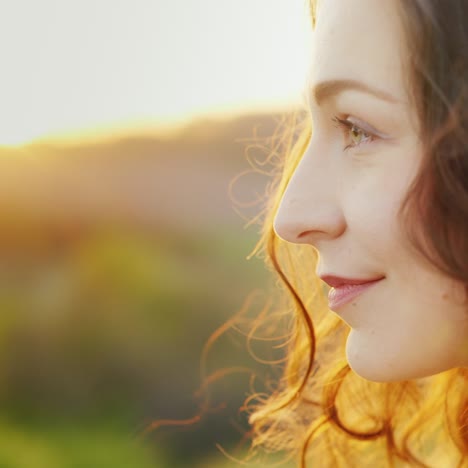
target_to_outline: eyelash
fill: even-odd
[[[351,148],[356,148],[368,143],[372,142],[375,136],[371,134],[352,122],[335,116],[332,120],[336,125],[336,127],[342,129],[345,134],[352,130],[356,131],[363,135],[363,137],[367,137],[371,140],[363,143],[355,144],[350,144],[344,147],[344,151],[345,151]]]

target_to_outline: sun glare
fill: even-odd
[[[0,131],[0,146],[15,147],[25,145],[40,137],[41,133],[33,132],[29,132],[23,129],[19,129],[13,132],[9,131],[4,133]]]
[[[171,0],[142,0],[137,3],[127,0],[117,2],[88,0],[77,2],[59,2],[53,0],[29,3],[27,15],[20,2],[10,2],[8,15],[0,17],[0,55],[2,59],[2,85],[0,89],[0,146],[20,146],[36,140],[69,134],[80,129],[93,129],[116,122],[130,122],[133,129],[138,122],[145,124],[156,120],[169,124],[211,111],[217,114],[241,109],[264,110],[279,100],[285,101],[300,95],[306,73],[307,11],[303,0],[240,0],[233,2],[206,0],[187,4],[187,13],[181,16],[179,3]]]

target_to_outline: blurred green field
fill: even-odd
[[[17,261],[15,275],[9,270],[0,282],[2,367],[2,388],[0,399],[3,414],[8,415],[11,425],[4,423],[0,460],[5,460],[2,466],[20,467],[87,466],[176,466],[177,460],[167,461],[176,454],[184,467],[187,459],[200,455],[200,446],[207,450],[218,442],[235,438],[227,419],[242,403],[248,383],[247,377],[226,378],[218,389],[212,385],[212,397],[230,405],[228,412],[208,416],[209,424],[182,430],[160,429],[162,442],[153,434],[143,449],[129,443],[130,427],[135,431],[152,418],[185,419],[198,410],[193,394],[201,383],[199,371],[202,349],[211,334],[239,309],[252,284],[262,285],[262,265],[257,259],[248,270],[243,268],[243,261],[252,244],[253,238],[239,239],[224,233],[202,238],[147,238],[121,230],[102,232],[84,240],[56,259],[29,258]],[[208,371],[243,365],[255,366],[242,347],[244,337],[231,334],[208,354]],[[13,463],[10,458],[22,445],[31,447]],[[111,415],[119,423],[120,431],[105,426]],[[160,445],[165,445],[166,459],[160,460]],[[179,443],[184,446],[181,458]],[[114,457],[113,445],[119,448]],[[210,425],[217,426],[214,435]],[[127,425],[128,435],[121,430]]]
[[[221,453],[216,446],[232,447],[235,454],[244,453],[249,443],[239,446],[248,427],[245,415],[238,411],[250,391],[250,372],[235,372],[213,382],[204,394],[196,394],[204,378],[200,374],[200,358],[210,335],[241,309],[248,294],[269,285],[265,269],[260,259],[245,260],[257,242],[259,225],[244,229],[244,221],[234,212],[228,192],[229,181],[247,166],[243,146],[233,142],[241,127],[224,125],[204,132],[201,140],[196,131],[169,142],[128,141],[89,148],[34,148],[23,154],[1,155],[0,214],[0,468],[116,468],[177,467],[222,468],[237,465]],[[205,361],[206,374],[237,367],[256,372],[259,391],[269,366],[258,364],[247,351],[245,335],[232,329],[214,343]],[[140,438],[144,428],[156,420],[185,420],[199,414],[205,404],[202,420],[189,426],[164,426]],[[240,188],[247,200],[264,189],[254,181]],[[246,315],[253,318],[268,298],[259,295]],[[254,349],[263,357],[275,357],[272,351],[260,346]],[[225,158],[219,158],[219,147],[226,148]],[[211,174],[200,186],[201,174]],[[191,156],[181,154],[192,147]]]
[[[106,427],[103,420],[97,425],[89,425],[75,426],[68,424],[56,427],[49,427],[45,424],[35,425],[31,424],[27,425],[3,421],[0,425],[0,466],[15,468],[69,468],[105,467],[126,468],[130,467],[143,468],[165,467],[171,466],[171,462],[162,453],[158,454],[158,449],[154,447],[150,449],[142,444],[133,443],[125,432],[111,427]]]

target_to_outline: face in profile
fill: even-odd
[[[320,0],[311,54],[310,79],[310,110],[313,132],[309,145],[287,187],[275,220],[275,231],[286,241],[313,245],[320,254],[317,274],[359,279],[382,279],[345,302],[331,304],[330,309],[351,327],[346,348],[348,362],[354,371],[368,380],[386,382],[424,377],[455,367],[468,366],[468,312],[463,287],[426,263],[410,249],[397,215],[404,197],[421,164],[423,155],[416,109],[409,95],[408,74],[409,59],[396,0]]]

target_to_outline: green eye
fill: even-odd
[[[362,143],[362,139],[364,138],[368,138],[371,136],[365,132],[357,126],[353,125],[349,130],[350,130],[350,136],[353,143],[356,146]]]
[[[348,120],[342,119],[336,117],[332,119],[343,132],[347,141],[352,141],[344,149],[354,148],[373,141],[374,137],[352,122]]]

